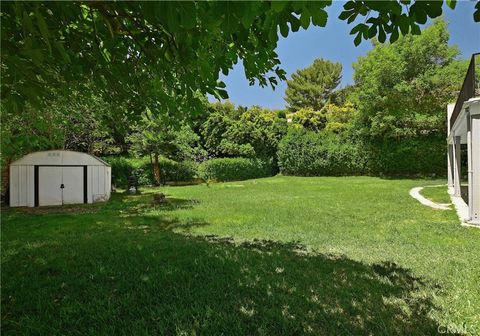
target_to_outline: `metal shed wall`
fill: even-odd
[[[82,167],[83,174],[78,177],[83,178],[84,190],[83,188],[84,202],[90,203],[109,200],[111,192],[111,167],[103,161],[91,155],[84,153],[69,151],[59,150],[57,151],[48,151],[31,153],[16,161],[10,165],[10,206],[14,207],[19,206],[27,206],[31,207],[39,205],[39,175],[39,169],[54,169],[59,170],[59,167]],[[66,195],[62,188],[62,196]],[[59,182],[55,179],[55,184]],[[59,171],[65,171],[65,169]]]
[[[10,169],[10,206],[34,206],[34,167],[25,165],[19,165],[17,166],[12,166]]]

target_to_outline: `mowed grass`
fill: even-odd
[[[422,188],[421,194],[426,198],[434,202],[439,203],[447,204],[451,203],[450,195],[448,194],[448,190],[446,185],[442,185],[444,186],[428,186],[423,189]]]
[[[263,179],[209,185],[148,189],[140,196],[115,195],[108,204],[42,211],[7,210],[2,213],[2,330],[5,334],[96,334],[241,335],[245,334],[272,335],[324,334],[347,335],[380,334],[429,335],[443,332],[474,335],[480,333],[480,229],[460,227],[454,211],[437,211],[424,206],[407,195],[411,187],[446,183],[438,180],[398,180],[363,177],[321,178],[276,177]],[[152,206],[150,192],[161,191],[167,194],[169,204]]]

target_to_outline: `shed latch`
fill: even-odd
[[[64,189],[64,184],[62,183],[60,187],[62,189]]]

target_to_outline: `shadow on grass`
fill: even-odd
[[[81,231],[75,235],[64,233],[57,226],[51,230],[45,225],[42,239],[37,238],[35,249],[18,243],[14,252],[9,249],[8,238],[14,234],[7,231],[7,239],[2,246],[2,252],[9,251],[8,258],[2,258],[2,331],[6,334],[112,334],[219,335],[297,335],[301,334],[328,335],[404,334],[413,335],[436,334],[438,325],[429,315],[435,310],[430,297],[432,289],[408,270],[391,263],[368,265],[344,257],[308,254],[303,246],[297,243],[284,244],[272,241],[258,240],[237,245],[230,239],[211,236],[201,238],[176,234],[170,230],[189,224],[140,215],[130,224],[140,230],[126,230],[119,217],[107,212],[66,217],[63,225],[67,228],[82,222]],[[104,216],[99,218],[108,230],[90,224],[92,216]],[[192,221],[191,226],[209,224]],[[9,230],[14,230],[15,225],[9,225]]]

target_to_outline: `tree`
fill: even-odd
[[[148,155],[153,159],[153,169],[154,181],[157,185],[161,185],[161,169],[159,160],[160,156],[176,160],[191,160],[201,153],[201,149],[198,144],[199,138],[185,122],[181,126],[177,126],[162,114],[154,113],[148,109],[142,115],[140,122],[135,126],[134,131],[129,137],[132,151],[139,156]]]
[[[77,88],[72,88],[70,95],[68,97],[60,96],[51,102],[49,109],[54,111],[59,117],[59,124],[51,127],[60,127],[63,135],[63,143],[61,147],[65,149],[90,153],[97,155],[113,154],[121,152],[121,148],[116,143],[112,135],[116,133],[122,126],[125,130],[123,137],[130,131],[129,126],[125,119],[126,111],[119,111],[122,107],[105,101],[102,97],[97,95],[90,85],[87,90],[81,90],[85,87]],[[114,114],[115,118],[115,123],[110,122]]]
[[[354,93],[355,89],[354,85],[346,85],[346,86],[335,90],[332,95],[330,101],[333,105],[341,106],[347,103],[348,102],[350,102],[352,94]]]
[[[53,149],[66,149],[82,151],[95,154],[106,154],[115,151],[116,144],[111,134],[115,134],[112,118],[116,118],[114,125],[117,129],[126,128],[128,124],[125,120],[125,111],[118,112],[122,107],[108,102],[95,94],[91,87],[87,90],[82,87],[71,88],[69,96],[55,95],[49,106],[40,110],[28,105],[22,114],[13,113],[7,109],[2,109],[2,115],[3,121],[1,131],[2,147],[3,151],[2,156],[6,159],[15,159],[33,151]]]
[[[467,65],[465,61],[459,61],[455,59],[458,54],[457,48],[448,45],[449,34],[444,20],[436,20],[432,25],[424,30],[420,36],[405,36],[393,44],[375,44],[375,48],[354,64],[355,102],[358,107],[358,112],[356,120],[356,128],[363,135],[382,138],[401,138],[432,134],[444,135],[445,129],[445,107],[447,103],[454,100],[461,86]]]
[[[279,67],[280,61],[275,51],[279,39],[278,32],[284,37],[311,24],[322,27],[326,25],[328,15],[325,8],[332,3],[328,0],[317,2],[302,1],[220,2],[27,2],[2,2],[1,13],[2,20],[1,33],[2,106],[16,113],[22,112],[27,104],[37,107],[41,104],[48,104],[52,91],[68,88],[64,83],[93,77],[99,91],[117,101],[127,99],[134,102],[135,110],[140,113],[148,106],[153,110],[158,110],[148,104],[161,105],[160,111],[174,111],[179,99],[186,99],[189,105],[197,103],[195,92],[226,98],[225,84],[219,81],[219,72],[226,74],[239,59],[243,61],[246,76],[251,83],[276,86],[278,79],[285,80],[285,72]],[[388,36],[392,42],[401,34],[420,33],[419,25],[442,14],[443,1],[369,1],[354,0],[346,2],[339,18],[353,24],[358,18],[369,16],[363,23],[356,23],[350,33],[356,35],[355,43],[375,37],[382,43]],[[144,92],[157,91],[154,99],[145,99]],[[480,21],[480,2],[476,4],[475,21]],[[447,5],[454,9],[456,0],[446,0]]]
[[[335,133],[341,133],[349,130],[352,126],[357,112],[354,106],[351,102],[346,102],[344,105],[340,106],[333,104],[328,104],[325,109],[325,113],[326,121],[325,130],[334,132]]]
[[[271,158],[275,156],[278,143],[282,137],[286,132],[287,124],[286,119],[279,117],[280,112],[254,106],[248,109],[241,107],[236,108],[231,102],[212,104],[210,108],[211,112],[202,129],[202,137],[206,148],[211,155],[222,157],[234,157],[238,156],[247,157],[267,157]]]
[[[340,82],[341,78],[342,67],[340,63],[333,63],[327,60],[321,59],[316,59],[311,66],[304,69],[299,69],[292,75],[292,79],[287,81],[287,88],[285,94],[285,101],[287,102],[289,110],[294,112],[304,108],[320,111],[329,100],[334,90]]]
[[[324,111],[316,111],[310,108],[302,108],[293,114],[292,119],[293,124],[299,125],[308,130],[313,131],[319,131],[325,128],[326,122],[327,120]]]
[[[34,108],[29,105],[25,106],[24,113],[20,114],[12,113],[2,107],[1,143],[2,153],[2,167],[7,168],[4,161],[11,161],[33,151],[57,148],[63,148],[64,140],[63,130],[60,126],[62,125],[62,116],[53,110],[44,111],[40,113]]]

